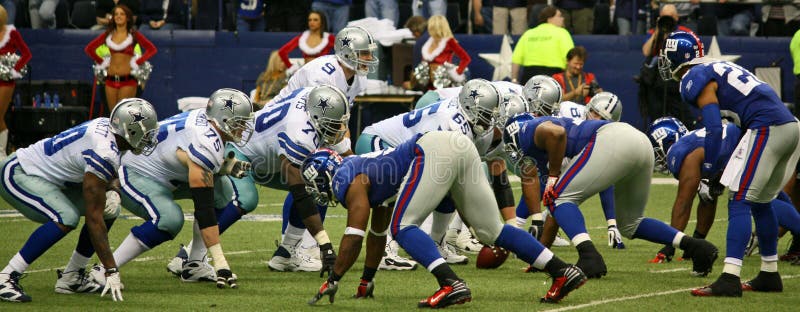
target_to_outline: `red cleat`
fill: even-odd
[[[417,303],[419,308],[442,308],[456,304],[462,304],[471,301],[471,293],[465,282],[461,280],[448,280],[448,284],[443,286],[431,296]]]
[[[539,302],[546,303],[557,303],[572,291],[577,289],[587,282],[587,277],[580,268],[574,265],[571,265],[560,270],[559,271],[560,276],[553,276],[553,282],[550,289],[545,296]]]

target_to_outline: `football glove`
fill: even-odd
[[[713,202],[716,198],[722,194],[724,190],[724,186],[717,181],[713,181],[709,179],[701,179],[700,184],[698,188],[698,195],[701,201],[705,203],[709,203]]]
[[[227,156],[224,160],[218,173],[220,175],[227,175],[231,176],[235,178],[242,178],[246,176],[251,168],[251,163],[246,161],[239,160],[235,158],[235,153],[232,151],[230,151]]]
[[[374,282],[361,279],[359,285],[357,289],[357,293],[353,297],[357,299],[362,298],[374,298],[373,294],[374,288]]]
[[[121,199],[119,193],[113,190],[107,190],[106,193],[106,200],[103,215],[104,220],[114,219],[119,215],[121,208]]]
[[[328,277],[332,275],[334,266],[336,261],[336,255],[334,251],[331,243],[327,243],[319,246],[321,254],[322,266],[320,273],[320,277],[323,277],[326,272],[328,273]]]
[[[665,245],[658,253],[653,259],[649,260],[650,263],[662,263],[671,262],[673,257],[674,257],[675,249],[673,246],[669,245]]]
[[[221,269],[216,272],[217,277],[216,286],[221,289],[226,287],[227,285],[234,289],[238,288],[237,280],[237,276],[228,269]]]
[[[625,246],[623,242],[622,243],[622,238],[621,234],[616,226],[612,225],[608,227],[608,246],[614,249],[625,249]]]
[[[534,220],[533,219],[532,224],[529,228],[529,232],[536,240],[540,240],[543,231],[543,227],[544,221],[540,220]]]
[[[319,289],[316,295],[310,300],[308,302],[309,305],[313,305],[325,296],[329,296],[329,302],[332,304],[334,301],[336,292],[338,291],[338,282],[334,281],[329,278],[329,279],[324,282]]]
[[[542,198],[544,203],[547,207],[551,207],[554,203],[558,195],[554,189],[555,185],[558,181],[559,177],[557,176],[550,175],[547,180],[545,190]]]
[[[122,285],[121,280],[120,273],[117,271],[106,276],[105,281],[105,285],[101,294],[101,298],[107,293],[109,293],[111,298],[115,301],[124,301],[121,293],[122,289]]]

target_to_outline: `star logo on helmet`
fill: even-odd
[[[229,109],[232,114],[234,111],[234,107],[240,103],[237,103],[235,102],[231,99],[226,99],[228,100],[224,100],[224,106],[220,109],[224,110],[227,109],[228,111]]]
[[[477,90],[478,89],[471,89],[469,96],[470,97],[474,100],[472,101],[478,101],[476,100],[480,97],[483,97],[483,95],[479,94]]]
[[[149,119],[149,117],[142,115],[143,114],[139,111],[133,112],[135,111],[129,111],[130,117],[131,115],[132,121],[131,120],[130,124],[135,124],[145,120]]]
[[[353,40],[349,38],[345,36],[346,37],[339,39],[341,40],[341,44],[344,46],[349,46],[351,41]]]
[[[329,109],[333,109],[332,105],[328,103],[329,99],[330,98],[320,98],[320,99],[316,106],[320,108],[322,110],[322,114],[325,115]]]

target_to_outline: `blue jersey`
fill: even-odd
[[[423,135],[419,134],[394,148],[345,158],[342,164],[333,177],[332,185],[333,193],[341,204],[345,205],[346,194],[352,181],[360,174],[366,174],[370,182],[368,197],[371,207],[375,207],[394,197],[398,191],[416,155],[417,139]]]
[[[729,110],[739,115],[743,128],[752,129],[773,125],[779,125],[794,121],[794,117],[785,106],[773,89],[750,72],[733,63],[724,61],[716,61],[693,66],[680,81],[680,91],[683,101],[697,107],[697,99],[706,85],[711,81],[716,81],[718,86],[717,94],[720,110]]]
[[[675,178],[678,179],[683,162],[687,155],[696,149],[704,147],[704,141],[706,134],[705,128],[701,128],[690,132],[683,136],[674,144],[670,148],[667,153],[667,162],[668,168]],[[723,125],[722,137],[723,141],[720,147],[720,152],[714,165],[715,168],[720,168],[724,169],[726,165],[737,145],[742,131],[733,123]]]
[[[536,146],[534,142],[534,134],[537,127],[544,122],[549,121],[557,125],[564,127],[566,132],[566,144],[565,157],[570,158],[580,153],[583,149],[594,136],[599,128],[606,124],[610,123],[610,121],[600,120],[592,120],[580,121],[569,118],[547,117],[539,117],[527,122],[521,126],[519,147],[522,151],[524,155],[531,157],[536,161],[540,172],[547,172],[548,154],[544,149]]]

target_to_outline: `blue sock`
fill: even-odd
[[[282,211],[282,225],[281,234],[285,234],[286,228],[290,220],[293,204],[293,197],[291,193],[288,193],[286,198],[285,199]]]
[[[158,229],[154,223],[147,221],[141,225],[136,226],[131,229],[131,233],[141,242],[145,244],[148,248],[152,249],[162,243],[173,239],[173,236],[169,233],[165,231]]]
[[[762,256],[772,256],[777,255],[778,225],[778,221],[770,203],[752,203],[752,213],[756,228],[756,234],[758,238],[759,251]]]
[[[36,259],[46,252],[50,247],[54,245],[60,240],[68,234],[64,232],[52,221],[45,223],[36,229],[30,236],[25,244],[19,252],[23,259],[29,264],[33,263]]]
[[[514,252],[518,257],[527,263],[532,264],[545,248],[542,244],[534,238],[527,232],[512,226],[505,224],[502,230],[495,242],[496,245]]]
[[[633,238],[638,238],[657,243],[671,246],[674,238],[678,234],[678,230],[673,228],[661,221],[650,218],[643,218],[634,233]]]
[[[327,209],[328,207],[324,205],[317,205],[317,208],[320,215],[321,220],[324,224],[326,213],[327,215]]]
[[[75,250],[77,252],[84,257],[91,258],[95,251],[90,238],[88,230],[88,226],[84,223],[80,232],[79,237],[78,243]],[[109,232],[116,219],[113,219],[104,221]]]
[[[791,232],[793,236],[800,235],[800,214],[792,204],[790,200],[785,200],[779,195],[777,199],[772,201],[771,205],[778,222],[778,224]]]
[[[601,204],[606,220],[612,219],[616,219],[615,214],[614,190],[613,185],[608,188],[608,189],[604,190],[599,193],[600,197]]]
[[[216,215],[219,227],[219,232],[220,234],[224,233],[227,229],[242,217],[241,210],[233,202],[229,202],[223,209],[216,209]]]
[[[749,240],[752,229],[751,220],[751,204],[743,200],[731,200],[728,205],[729,209],[729,216],[728,227],[726,237],[726,257],[739,259],[743,259],[746,246]]]
[[[427,268],[433,261],[442,257],[437,248],[433,240],[424,232],[416,226],[408,226],[398,232],[394,237],[394,238],[403,249],[415,260],[420,263],[423,267]]]
[[[568,202],[557,205],[552,213],[557,222],[568,236],[571,240],[576,235],[583,233],[587,233],[584,218],[577,205],[573,203]]]
[[[527,219],[530,214],[528,208],[527,204],[525,203],[524,198],[521,198],[518,205],[516,209],[516,216],[519,218],[523,219]]]

